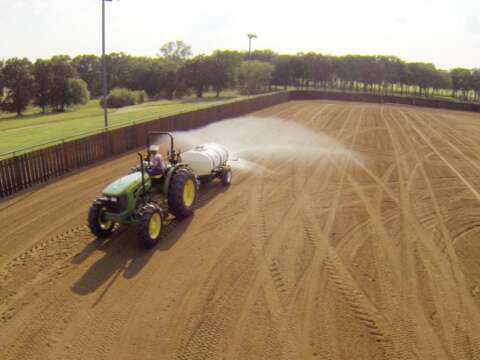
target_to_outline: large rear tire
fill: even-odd
[[[170,183],[168,194],[168,200],[169,210],[176,218],[183,219],[193,214],[197,198],[197,181],[195,176],[191,171],[185,170],[181,170],[174,174]]]
[[[163,218],[161,213],[159,209],[153,206],[145,206],[141,211],[141,215],[139,221],[138,228],[139,234],[139,238],[143,247],[147,248],[151,248],[157,244],[160,238],[163,226]]]
[[[103,201],[96,199],[89,209],[88,218],[88,225],[90,229],[91,233],[97,237],[102,239],[112,234],[115,224],[113,221],[105,219],[106,210],[107,210],[105,203]]]

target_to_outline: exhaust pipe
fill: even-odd
[[[143,155],[141,153],[137,153],[140,159],[140,165],[142,181],[142,197],[144,197],[146,193],[145,184],[144,167]]]

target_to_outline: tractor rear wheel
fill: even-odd
[[[222,171],[221,175],[221,179],[223,187],[224,186],[228,186],[231,184],[232,176],[232,172],[230,168],[226,168]]]
[[[113,221],[105,219],[105,215],[107,210],[105,203],[101,200],[96,199],[89,209],[88,218],[88,223],[91,233],[98,238],[104,238],[110,235],[113,231],[115,223]]]
[[[170,183],[168,194],[168,200],[169,210],[175,217],[180,219],[185,218],[193,214],[195,205],[197,198],[197,181],[195,176],[191,171],[185,170],[181,170],[174,174]]]
[[[145,208],[141,210],[141,215],[139,221],[138,229],[139,233],[139,238],[142,244],[146,248],[150,248],[156,245],[160,238],[161,233],[163,226],[163,218],[161,213],[159,209],[153,206],[145,206]]]

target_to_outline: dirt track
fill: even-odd
[[[198,210],[191,220],[169,224],[167,233],[158,248],[147,252],[139,248],[132,229],[123,230],[112,239],[98,244],[87,231],[84,221],[89,203],[107,183],[123,174],[136,159],[131,154],[0,204],[0,359],[429,359],[480,359],[480,115],[404,107],[318,101],[285,103],[259,112],[255,116],[277,116],[325,133],[360,157],[326,155],[315,159],[299,156],[286,159],[257,155],[252,159],[273,171],[256,174],[236,170],[233,185],[226,191],[215,183],[203,188]]]

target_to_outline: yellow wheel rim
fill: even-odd
[[[154,213],[151,217],[149,223],[149,235],[151,239],[156,239],[159,235],[161,230],[162,224],[162,222],[160,214],[156,213]]]
[[[106,207],[102,207],[100,210],[98,217],[98,222],[102,230],[108,230],[110,229],[112,225],[112,221],[108,220],[105,219]]]
[[[185,206],[190,207],[193,203],[195,199],[196,189],[195,185],[192,179],[188,179],[185,183],[184,185],[183,194],[183,199]]]

